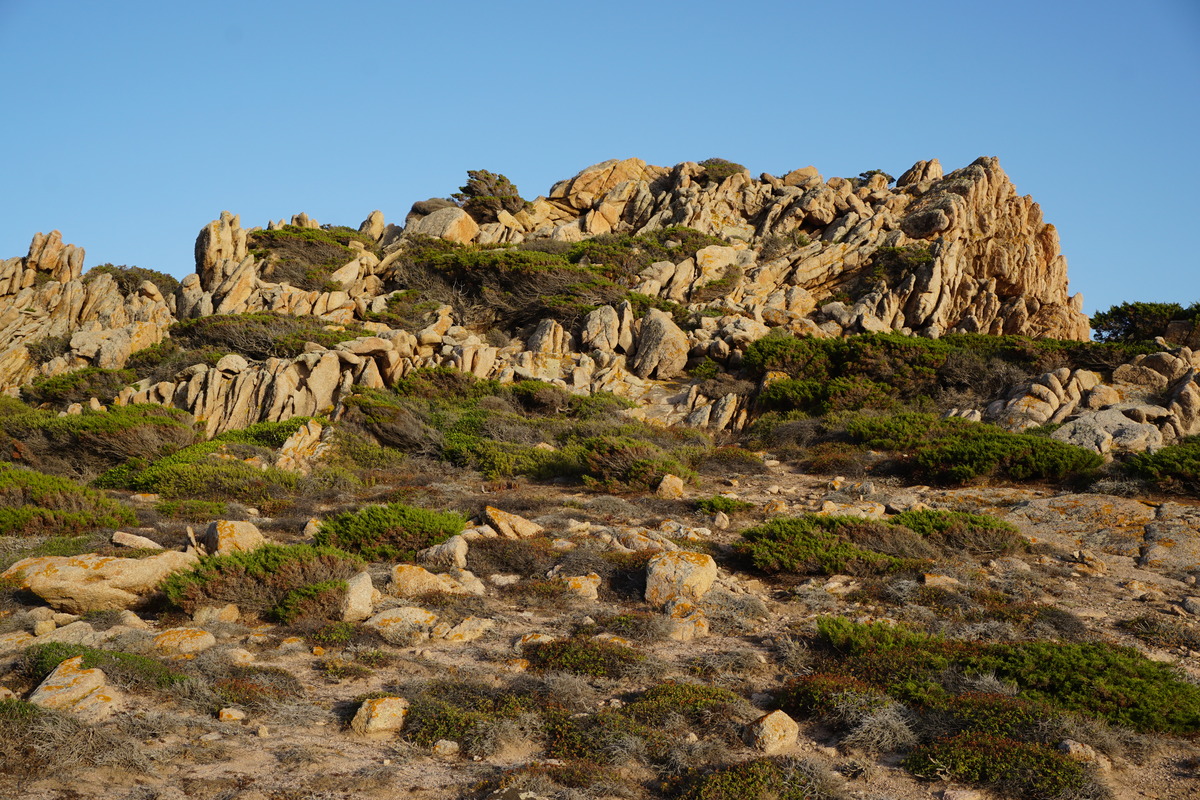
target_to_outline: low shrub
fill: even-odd
[[[1017,480],[1060,480],[1074,474],[1087,473],[1098,468],[1104,462],[1098,453],[1040,436],[1010,433],[994,426],[953,418],[940,419],[930,414],[905,413],[886,417],[858,417],[846,421],[846,432],[867,447],[904,453],[898,464],[899,469],[926,480],[948,483],[962,483],[983,477],[994,476]]]
[[[134,524],[137,518],[133,511],[96,491],[82,487],[67,479],[20,468],[0,462],[0,534],[24,536],[65,536]]]
[[[709,158],[697,163],[703,170],[696,179],[703,184],[719,184],[729,177],[735,174],[746,172],[746,168],[743,165],[720,158]]]
[[[210,368],[215,367],[221,358],[228,354],[230,350],[213,347],[202,347],[194,349],[183,347],[175,340],[168,338],[154,345],[132,353],[124,368],[132,371],[138,379],[148,380],[151,385],[164,381],[174,381],[182,370],[192,366],[202,364]]]
[[[85,410],[82,414],[61,416],[50,410],[28,410],[0,417],[0,440],[10,439],[20,444],[13,446],[14,455],[30,466],[48,472],[86,478],[130,460],[159,458],[196,442],[199,437],[191,416],[183,411],[156,405],[111,406],[105,411]]]
[[[600,678],[618,678],[627,675],[645,661],[646,657],[635,649],[618,643],[600,640],[574,638],[534,644],[525,648],[525,654],[530,663],[530,668],[535,671],[560,671]]]
[[[895,526],[904,526],[940,546],[965,551],[977,556],[992,557],[1011,554],[1024,549],[1026,544],[1015,526],[989,515],[926,509],[902,512],[889,519],[889,523]]]
[[[90,283],[101,275],[110,275],[122,294],[128,295],[139,289],[142,283],[150,281],[165,298],[174,295],[180,286],[179,280],[168,274],[154,270],[135,266],[117,265],[106,263],[91,268],[83,276],[84,283]]]
[[[169,330],[171,338],[185,348],[195,351],[214,351],[238,353],[250,359],[289,358],[302,354],[306,343],[311,342],[327,347],[370,334],[363,329],[332,324],[320,318],[266,313],[214,315],[186,320],[173,324]]]
[[[1161,648],[1186,648],[1192,650],[1200,650],[1200,632],[1153,612],[1147,612],[1130,619],[1118,622],[1118,627],[1135,636],[1150,645]]]
[[[721,767],[687,781],[679,795],[682,800],[740,800],[753,797],[783,800],[840,800],[846,796],[838,787],[838,781],[813,763],[786,758],[774,757],[755,759]]]
[[[1200,494],[1200,436],[1188,436],[1175,443],[1151,452],[1138,453],[1127,460],[1124,466],[1129,473],[1145,481],[1158,490],[1193,495]]]
[[[31,404],[47,403],[58,406],[74,403],[87,403],[93,396],[103,403],[109,403],[124,387],[138,379],[133,371],[126,369],[105,369],[94,367],[88,367],[52,377],[36,378],[31,384],[21,388],[22,399]]]
[[[695,500],[696,509],[702,512],[712,514],[719,512],[733,514],[754,508],[754,504],[740,499],[725,497],[718,494],[711,497]]]
[[[1065,797],[1104,797],[1084,765],[1043,745],[1018,741],[986,733],[972,732],[916,747],[903,762],[904,766],[918,776],[933,779],[949,778],[983,785],[1009,797],[1033,800],[1050,800]]]
[[[340,603],[346,588],[346,579],[361,571],[364,562],[356,556],[330,547],[268,545],[257,550],[207,557],[190,570],[169,576],[160,587],[171,604],[190,614],[204,605],[237,604],[241,610],[275,622],[317,624],[340,620]]]
[[[341,548],[359,554],[370,560],[412,560],[418,551],[442,542],[463,530],[466,521],[460,514],[453,512],[438,512],[397,503],[380,506],[368,506],[356,512],[346,512],[327,519],[322,522],[314,538],[318,545]]]
[[[154,507],[155,512],[164,517],[194,522],[206,521],[225,517],[228,513],[228,506],[226,502],[189,499],[183,500],[165,500],[157,502]]]
[[[736,546],[736,551],[749,558],[753,566],[769,574],[790,573],[824,573],[878,574],[901,568],[905,564],[899,559],[862,548],[853,543],[849,530],[866,525],[882,525],[854,517],[807,514],[799,517],[775,519],[743,532],[741,541]]]

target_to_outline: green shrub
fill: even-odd
[[[938,703],[951,694],[941,682],[951,669],[970,675],[990,674],[1015,685],[1020,698],[1094,716],[1138,731],[1188,735],[1200,734],[1200,688],[1180,679],[1169,665],[1151,661],[1132,649],[1103,643],[1066,643],[1039,641],[996,643],[950,641],[901,626],[891,626],[880,623],[857,624],[843,618],[828,617],[818,620],[818,634],[830,652],[829,664],[838,673],[853,676],[884,690],[903,702]]]
[[[709,498],[703,498],[695,501],[696,509],[702,512],[712,514],[719,512],[731,514],[752,509],[755,505],[747,501],[715,495]]]
[[[22,399],[31,404],[49,403],[53,405],[64,405],[72,403],[86,403],[92,396],[107,404],[126,386],[136,380],[136,376],[130,369],[116,370],[87,367],[82,369],[56,376],[35,379],[32,384],[21,388]]]
[[[636,491],[645,491],[655,488],[667,473],[687,479],[693,478],[694,473],[654,445],[644,441],[625,437],[602,436],[582,442],[583,477],[585,485],[596,490],[610,493]]]
[[[409,506],[402,503],[368,506],[356,512],[346,512],[322,521],[314,540],[320,545],[340,548],[360,554],[371,560],[413,560],[417,551],[440,543],[462,531],[465,526],[465,519],[456,512],[439,512]]]
[[[481,728],[500,719],[511,719],[540,709],[540,705],[527,695],[472,681],[443,679],[431,681],[414,693],[409,694],[410,706],[405,720],[404,735],[407,740],[422,746],[431,746],[441,739],[448,739],[460,742],[470,751]]]
[[[1096,313],[1091,317],[1091,325],[1097,340],[1105,342],[1131,343],[1148,341],[1166,333],[1168,323],[1177,320],[1195,321],[1200,315],[1200,303],[1194,303],[1186,309],[1176,303],[1125,302]]]
[[[976,555],[993,556],[1010,554],[1024,548],[1025,543],[1016,526],[988,515],[927,509],[901,512],[887,521],[893,525],[903,526],[941,546],[964,550]]]
[[[94,480],[94,485],[104,488],[160,493],[167,497],[220,501],[231,500],[252,504],[258,504],[294,490],[298,481],[298,475],[271,467],[266,469],[221,456],[230,448],[252,455],[269,456],[312,418],[295,417],[286,421],[257,423],[240,430],[228,431],[209,440],[186,447],[148,463],[142,459],[135,459],[107,471]]]
[[[905,453],[902,468],[923,479],[947,483],[963,483],[981,477],[995,476],[1016,480],[1046,479],[1059,480],[1073,474],[1086,473],[1099,467],[1104,461],[1097,453],[1050,439],[1029,434],[1013,434],[994,426],[953,418],[940,419],[931,414],[904,413],[885,417],[860,417],[846,421],[846,431],[866,447]]]
[[[193,365],[204,364],[210,368],[215,367],[219,360],[232,351],[213,347],[202,347],[198,349],[190,349],[180,346],[178,342],[168,338],[154,345],[132,353],[124,368],[133,372],[139,380],[148,380],[151,385],[164,381],[173,381],[181,371]]]
[[[703,184],[719,184],[732,175],[747,171],[743,165],[720,158],[711,158],[698,162],[698,165],[702,168],[702,172],[697,176],[697,180]]]
[[[688,782],[679,797],[683,800],[742,800],[746,798],[773,798],[777,800],[833,800],[843,795],[832,788],[829,781],[807,763],[781,758],[758,758],[718,768]]]
[[[111,276],[122,294],[128,295],[137,290],[143,282],[148,281],[156,286],[164,298],[174,295],[180,286],[179,280],[168,274],[154,270],[135,266],[117,265],[106,263],[91,268],[83,276],[84,284],[89,283],[101,275],[106,274]]]
[[[1189,436],[1158,450],[1135,454],[1125,462],[1125,469],[1134,476],[1143,479],[1159,490],[1183,493],[1193,495],[1200,493],[1200,436]]]
[[[44,364],[60,356],[64,356],[71,352],[71,336],[65,334],[57,336],[47,336],[26,344],[26,349],[32,362],[39,365]]]
[[[799,517],[774,519],[743,532],[741,541],[736,546],[736,551],[750,559],[754,567],[770,574],[787,573],[816,573],[829,574],[849,572],[856,574],[877,574],[900,568],[904,562],[890,556],[860,548],[851,541],[848,529],[870,523],[856,517],[805,514]]]
[[[70,480],[16,467],[0,461],[0,535],[55,536],[74,535],[96,530],[134,524],[137,516],[130,509],[96,491],[82,487]]]
[[[525,648],[525,654],[530,663],[530,668],[536,671],[560,671],[600,678],[618,678],[627,675],[645,661],[645,656],[632,648],[618,643],[600,640],[568,639],[534,644]]]
[[[21,444],[13,451],[30,465],[48,472],[87,477],[133,459],[159,458],[195,442],[200,436],[190,415],[185,412],[156,405],[111,406],[107,411],[85,410],[82,414],[61,416],[50,410],[31,410],[0,417],[0,441],[10,438]]]
[[[306,343],[312,342],[327,348],[369,334],[363,329],[332,324],[319,318],[267,313],[214,315],[181,321],[172,325],[169,331],[171,338],[181,346],[193,351],[238,353],[250,359],[291,358],[302,354]]]
[[[566,258],[573,263],[587,263],[598,268],[610,279],[628,285],[633,284],[633,277],[653,263],[666,260],[676,263],[694,257],[697,251],[710,245],[727,246],[727,241],[684,226],[673,226],[642,234],[604,234],[576,243],[568,253]]]
[[[1043,745],[1023,742],[985,733],[968,733],[947,739],[942,739],[914,749],[904,761],[904,766],[918,776],[933,779],[950,778],[986,786],[1009,797],[1033,800],[1050,800],[1067,796],[1095,796],[1096,788],[1084,765]]]
[[[357,251],[348,246],[353,239],[373,249],[375,243],[371,238],[351,228],[328,226],[319,229],[287,225],[280,229],[252,231],[248,237],[249,252],[259,260],[262,277],[270,281],[289,284],[308,291],[336,291],[345,288],[330,279],[330,274],[357,257]]]
[[[164,517],[196,522],[222,518],[228,514],[228,508],[227,503],[220,501],[211,501],[192,499],[183,500],[162,500],[155,504],[154,511]]]
[[[206,557],[190,570],[169,576],[160,587],[171,604],[190,614],[204,605],[237,604],[241,610],[275,622],[317,624],[340,620],[340,603],[346,588],[346,579],[361,571],[364,562],[356,556],[336,548],[301,545],[268,545],[256,550]]]
[[[528,204],[520,195],[515,185],[504,175],[483,170],[468,170],[468,181],[453,197],[461,203],[464,210],[480,224],[495,222],[500,211],[504,211],[513,214],[524,210]]]

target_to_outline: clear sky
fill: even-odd
[[[249,227],[304,211],[324,223],[358,225],[373,208],[400,223],[413,201],[455,192],[469,168],[505,172],[528,198],[599,160],[637,156],[661,166],[719,156],[777,175],[811,163],[827,177],[878,168],[897,176],[916,160],[938,157],[948,172],[986,154],[997,156],[1021,193],[1033,195],[1062,236],[1073,292],[1083,291],[1088,313],[1127,300],[1200,301],[1200,161],[1200,4],[1195,0],[1074,0],[809,2],[805,0],[551,2],[547,0],[317,3],[306,0],[212,3],[70,0],[0,0],[0,105],[0,258],[24,255],[33,233],[55,229],[87,250],[87,267],[110,261],[183,275],[193,270],[193,243],[199,228],[228,208]]]

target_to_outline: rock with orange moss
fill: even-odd
[[[29,697],[29,702],[43,708],[71,713],[89,722],[99,721],[109,716],[121,707],[123,700],[121,694],[108,685],[105,673],[99,669],[84,669],[82,656],[77,656],[63,661],[48,675]]]
[[[19,587],[39,596],[56,610],[79,614],[91,612],[134,608],[142,604],[157,592],[157,587],[165,577],[195,564],[198,557],[193,553],[168,551],[144,558],[122,558],[93,554],[33,557],[20,560],[3,573],[0,578],[16,578]]]
[[[676,551],[659,554],[650,560],[647,567],[647,584],[645,594],[646,601],[654,606],[663,606],[673,601],[698,601],[710,590],[717,576],[716,564],[712,557],[705,554],[687,551]]]

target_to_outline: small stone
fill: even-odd
[[[409,704],[406,699],[398,697],[371,698],[362,703],[351,723],[351,730],[360,735],[369,736],[386,735],[402,729],[408,713]]]
[[[218,713],[218,719],[222,721],[240,721],[246,718],[246,712],[236,708],[229,707],[220,709]]]
[[[775,711],[761,717],[749,725],[749,735],[755,747],[767,755],[777,754],[795,745],[797,741],[800,726],[789,715],[782,711]]]
[[[192,655],[203,651],[216,645],[216,639],[213,634],[198,628],[179,627],[166,630],[154,637],[154,647],[163,653],[174,656]]]
[[[665,474],[656,488],[656,496],[665,499],[682,499],[684,496],[684,483],[681,478],[672,474]]]
[[[216,520],[208,525],[200,542],[208,553],[224,555],[235,552],[253,551],[266,545],[267,541],[255,525],[247,521]]]
[[[520,516],[488,505],[485,509],[485,516],[501,537],[513,539],[526,538],[538,535],[545,531],[543,527]]]
[[[54,622],[53,620],[42,620],[34,623],[33,634],[36,636],[44,636],[56,630],[58,626]]]
[[[1184,598],[1181,604],[1183,609],[1190,614],[1196,615],[1200,615],[1200,597],[1192,596]]]
[[[445,739],[441,739],[434,744],[432,750],[432,755],[440,757],[451,757],[457,755],[460,751],[460,745],[454,741]]]

